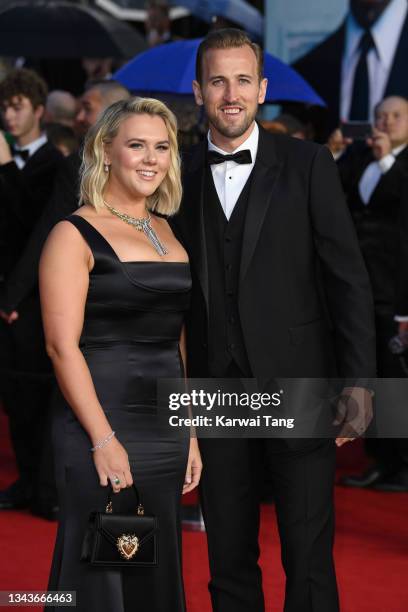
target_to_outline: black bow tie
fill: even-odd
[[[209,150],[207,157],[209,165],[218,164],[228,161],[233,161],[239,164],[251,164],[252,160],[251,151],[248,149],[244,150],[240,150],[234,154],[230,154],[224,155],[213,150]]]
[[[18,156],[22,159],[22,160],[27,161],[30,155],[29,150],[25,149],[26,150],[21,150],[14,148],[16,147],[11,146],[11,152],[13,156],[13,157]]]

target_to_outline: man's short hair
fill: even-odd
[[[61,90],[53,90],[48,95],[46,103],[46,110],[51,116],[51,122],[59,123],[68,125],[73,123],[77,112],[76,104],[76,100],[72,94],[67,91]]]
[[[130,98],[131,94],[127,88],[117,81],[112,79],[113,80],[97,80],[89,81],[86,86],[85,91],[88,91],[92,89],[96,89],[100,93],[105,107],[109,106],[112,104],[121,100],[126,100]]]
[[[48,140],[56,147],[58,147],[63,144],[70,153],[74,153],[79,147],[79,142],[77,138],[73,129],[68,126],[57,123],[51,123],[46,126],[46,132]]]
[[[14,97],[24,97],[29,99],[34,109],[40,106],[45,106],[48,90],[46,83],[37,73],[32,70],[22,68],[20,69],[13,69],[0,83],[0,104],[4,104],[6,101],[10,101]]]
[[[210,49],[223,49],[240,48],[247,45],[253,50],[257,61],[259,81],[263,78],[263,52],[260,46],[252,41],[245,32],[236,28],[227,28],[212,31],[206,36],[199,46],[196,59],[196,79],[201,85],[202,79],[203,58],[206,52]]]
[[[374,117],[376,116],[379,109],[383,102],[389,98],[398,98],[405,102],[408,107],[408,98],[405,96],[397,94],[393,95],[388,95],[375,105],[373,111]]]

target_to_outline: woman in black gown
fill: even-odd
[[[83,612],[184,612],[185,604],[181,571],[180,496],[195,487],[200,477],[201,463],[196,439],[186,440],[158,427],[155,411],[156,383],[159,377],[174,378],[183,376],[183,317],[188,307],[191,282],[187,255],[161,215],[175,214],[180,202],[181,190],[175,119],[167,107],[157,100],[134,98],[108,107],[85,140],[81,187],[82,208],[53,228],[44,248],[40,266],[40,288],[47,349],[53,363],[61,392],[55,403],[53,434],[61,512],[49,586],[50,590],[76,590],[77,610]],[[159,522],[159,562],[156,567],[118,570],[94,567],[80,561],[81,547],[90,511],[105,509],[109,485],[118,493],[134,481],[139,490],[147,513],[156,514]],[[121,502],[129,495],[122,492],[117,501]]]

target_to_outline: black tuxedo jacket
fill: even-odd
[[[341,67],[345,40],[345,22],[339,29],[301,58],[294,63],[294,67],[310,84],[326,102],[328,109],[327,126],[329,132],[339,125],[340,107]],[[408,56],[408,16],[404,23],[385,91],[383,96],[398,95],[408,97],[408,80],[406,76],[406,64]]]
[[[47,198],[41,215],[33,229],[24,250],[20,252],[18,260],[7,276],[1,307],[8,312],[14,309],[18,310],[21,303],[36,287],[38,278],[38,265],[43,245],[49,233],[54,225],[76,210],[78,206],[79,173],[81,158],[79,153],[75,153],[62,160],[53,185],[52,193]]]
[[[360,245],[370,277],[376,306],[378,310],[394,312],[399,271],[399,249],[405,246],[399,241],[407,241],[408,229],[403,208],[408,206],[408,202],[403,194],[403,186],[408,177],[408,146],[400,153],[391,169],[382,176],[376,186],[367,205],[361,200],[358,187],[364,171],[371,162],[375,161],[370,148],[357,142],[337,161],[343,186],[356,227]]]
[[[351,217],[346,205],[335,164],[327,148],[281,135],[271,134],[260,128],[259,146],[252,177],[241,255],[238,305],[246,349],[253,374],[260,380],[268,380],[272,377],[322,377],[328,375],[357,378],[375,376],[375,338],[372,300],[368,276],[360,252]],[[189,252],[193,275],[192,305],[187,322],[188,367],[190,376],[207,376],[208,309],[212,270],[208,270],[203,212],[206,201],[204,186],[206,143],[200,143],[184,160],[183,184],[184,194],[180,211],[173,221],[176,233]]]
[[[39,217],[49,198],[52,190],[56,173],[63,158],[61,153],[50,143],[46,141],[27,161],[24,167],[20,170],[14,161],[0,166],[0,212],[2,219],[2,229],[5,252],[4,256],[5,260],[3,270],[7,272],[13,265],[18,258],[36,221]]]
[[[405,177],[403,183],[401,191],[401,199],[402,203],[399,230],[398,272],[397,277],[395,308],[395,314],[402,316],[408,317],[408,177]]]

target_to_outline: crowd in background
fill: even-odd
[[[0,277],[1,281],[0,370],[1,400],[9,418],[10,430],[20,478],[5,491],[0,491],[0,509],[31,507],[32,513],[51,519],[56,517],[58,503],[56,494],[48,429],[48,407],[54,387],[54,379],[44,346],[37,281],[37,267],[42,246],[52,226],[77,208],[81,140],[102,110],[114,102],[132,95],[111,77],[117,65],[111,58],[82,60],[80,74],[66,74],[66,86],[63,73],[47,70],[47,62],[26,62],[24,67],[8,67],[0,85],[0,111],[3,130],[0,134]],[[406,0],[384,0],[374,3],[350,0],[350,8],[342,27],[296,63],[295,67],[327,102],[327,109],[285,104],[273,120],[261,121],[265,129],[292,137],[324,142],[333,153],[372,284],[376,312],[378,377],[405,377],[408,370],[403,357],[393,354],[388,346],[391,338],[408,330],[408,278],[406,274],[408,240],[408,80],[403,69],[404,53],[408,48],[408,6]],[[375,462],[365,474],[344,478],[345,485],[389,491],[408,491],[408,445],[406,439],[368,439],[365,446]],[[205,118],[199,114],[193,102],[181,102],[164,97],[179,119],[180,145],[183,150],[206,136]],[[148,46],[174,41],[166,3],[150,2],[145,27]],[[360,121],[360,130],[349,131],[350,121]],[[232,24],[216,19],[213,28]]]

